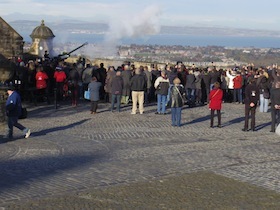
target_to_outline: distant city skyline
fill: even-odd
[[[125,27],[132,24],[136,27],[139,25],[147,25],[156,32],[158,31],[156,25],[185,26],[199,26],[222,27],[256,29],[280,31],[280,15],[279,11],[280,5],[280,1],[274,0],[263,1],[243,0],[178,0],[174,1],[160,0],[143,0],[139,1],[133,0],[99,0],[101,1],[83,0],[78,1],[70,0],[62,0],[58,1],[52,0],[4,0],[0,2],[0,15],[9,20],[20,20],[24,19],[31,20],[45,19],[47,21],[57,21],[65,19],[69,19],[86,21],[107,23],[116,26],[121,24]]]

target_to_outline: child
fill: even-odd
[[[222,105],[221,107],[223,96],[223,92],[220,88],[220,83],[215,81],[213,89],[210,91],[209,98],[210,104],[209,102],[209,107],[211,111],[211,120],[210,127],[213,128],[214,116],[215,110],[217,111],[218,121],[218,127],[221,128],[221,111]]]

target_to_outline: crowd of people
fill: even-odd
[[[71,99],[72,106],[77,106],[79,99],[83,99],[83,92],[87,89],[90,93],[91,108],[90,113],[97,114],[98,104],[100,101],[111,104],[110,110],[120,112],[122,104],[127,105],[132,102],[132,107],[131,114],[143,114],[145,105],[152,102],[157,102],[157,110],[154,114],[167,114],[166,110],[170,107],[171,111],[171,118],[172,126],[181,126],[181,112],[184,105],[191,107],[209,105],[211,119],[210,123],[210,127],[214,127],[214,120],[215,112],[217,112],[218,122],[218,128],[222,127],[221,113],[222,103],[228,103],[245,104],[245,121],[243,131],[255,131],[255,117],[257,106],[260,112],[268,112],[270,105],[271,111],[271,132],[275,132],[276,127],[279,123],[280,117],[280,69],[275,65],[267,67],[256,67],[251,65],[226,69],[218,69],[214,66],[206,67],[205,68],[192,66],[188,67],[181,62],[172,65],[168,64],[160,68],[155,63],[148,66],[141,66],[137,67],[133,64],[128,62],[116,67],[112,66],[105,68],[103,62],[98,66],[92,66],[79,61],[73,64],[66,63],[63,60],[55,62],[35,60],[31,60],[27,62],[20,61],[14,79],[14,85],[21,96],[22,100],[32,101],[34,96],[41,97],[41,100],[51,103],[51,100],[57,100],[58,103],[63,100]],[[251,127],[249,130],[249,119],[251,119]]]

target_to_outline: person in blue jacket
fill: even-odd
[[[8,97],[7,99],[5,108],[6,108],[7,121],[8,125],[8,133],[4,138],[9,140],[13,139],[13,128],[14,126],[24,132],[25,136],[25,138],[28,138],[29,137],[31,133],[30,129],[25,127],[19,123],[18,124],[18,119],[21,114],[22,108],[21,104],[21,100],[20,96],[15,90],[13,86],[12,86],[7,89]]]

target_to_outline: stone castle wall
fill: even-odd
[[[0,17],[0,38],[1,36],[0,43],[0,50],[1,54],[8,58],[11,57],[15,56],[22,55],[23,51],[23,43],[24,45],[23,39],[15,30]]]

